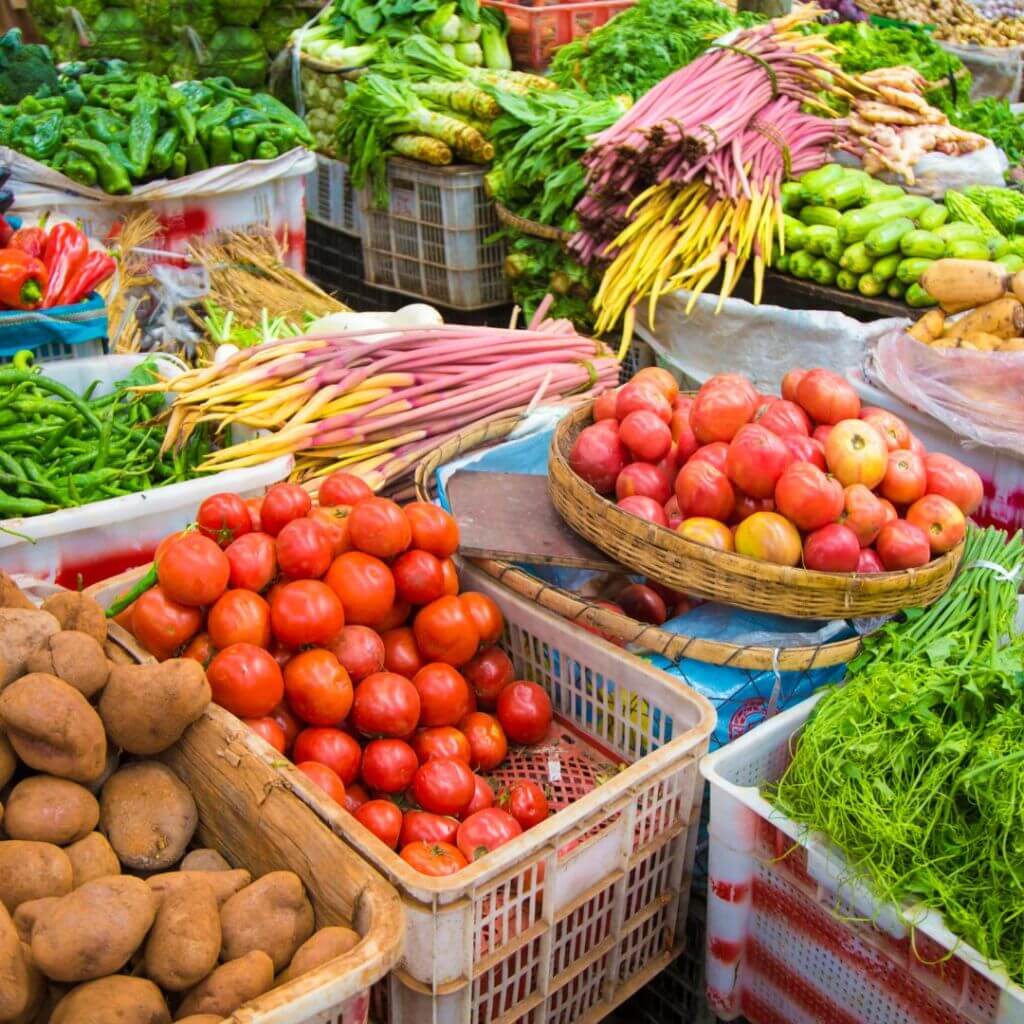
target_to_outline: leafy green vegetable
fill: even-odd
[[[930,82],[938,82],[961,70],[963,65],[959,58],[945,51],[922,29],[901,28],[892,26],[880,27],[864,22],[854,23],[850,22],[829,26],[825,32],[827,39],[839,48],[838,61],[842,69],[850,73],[860,73],[886,67],[911,66]]]
[[[962,101],[957,106],[948,101],[938,104],[957,127],[980,134],[992,140],[1006,155],[1011,165],[1018,165],[1024,162],[1024,115],[1015,113],[1011,108],[1009,102],[1003,99],[986,98],[973,102]]]

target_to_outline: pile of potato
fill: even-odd
[[[1018,17],[1002,17],[992,21],[986,18],[976,6],[967,0],[859,0],[859,5],[867,12],[914,24],[934,26],[936,38],[958,43],[972,43],[988,47],[1007,48],[1024,45],[1024,20]]]
[[[346,927],[315,930],[314,911],[297,874],[275,870],[253,881],[248,870],[233,869],[216,850],[188,850],[198,824],[197,806],[189,790],[167,765],[151,758],[173,745],[211,700],[210,688],[199,662],[179,658],[156,665],[114,664],[106,656],[107,625],[103,612],[90,597],[62,592],[37,608],[0,571],[0,875],[0,1021],[21,1024],[168,1024],[173,1019],[190,1024],[214,1024],[248,1001],[354,948],[360,936]]]

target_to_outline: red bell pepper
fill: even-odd
[[[45,253],[47,241],[47,234],[44,228],[38,226],[21,228],[14,232],[7,245],[12,248],[19,249],[36,258],[42,259]]]
[[[0,248],[9,245],[10,241],[14,234],[14,229],[11,224],[7,221],[6,217],[0,216]]]
[[[116,262],[109,254],[101,250],[95,250],[90,252],[74,274],[68,280],[56,304],[62,306],[76,303],[82,300],[99,284],[111,276],[116,268]]]
[[[37,309],[43,301],[48,281],[48,271],[43,262],[17,249],[0,249],[0,303],[9,308],[18,309]]]
[[[77,271],[89,253],[89,242],[78,227],[69,222],[63,222],[56,225],[49,233],[43,259],[49,274],[49,278],[43,303],[44,309],[57,305],[68,281]]]

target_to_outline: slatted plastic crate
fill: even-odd
[[[347,164],[319,153],[316,156],[316,168],[306,177],[306,199],[307,217],[350,235],[359,235],[361,222],[358,191],[352,186]]]

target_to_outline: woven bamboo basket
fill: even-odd
[[[599,606],[579,595],[552,585],[505,560],[473,559],[475,565],[514,592],[583,627],[594,629],[622,644],[630,644],[673,660],[691,658],[705,663],[757,671],[801,671],[847,663],[861,648],[859,637],[816,646],[797,646],[778,649],[762,646],[741,646],[719,641],[672,633]],[[506,415],[478,424],[427,453],[418,464],[415,476],[416,495],[419,500],[432,501],[436,493],[435,474],[438,468],[460,456],[489,447],[504,440],[520,421],[519,415]]]
[[[575,438],[592,420],[590,407],[582,407],[558,423],[549,454],[549,489],[554,505],[566,522],[579,534],[613,558],[670,588],[746,609],[805,619],[835,619],[868,617],[891,614],[908,607],[929,605],[944,593],[958,569],[964,544],[918,569],[862,575],[811,571],[768,563],[695,543],[670,530],[635,517],[600,495],[573,472],[567,459]]]

